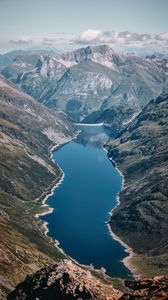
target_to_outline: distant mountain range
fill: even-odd
[[[83,48],[60,55],[43,55],[39,56],[35,55],[23,55],[15,58],[11,65],[3,69],[2,74],[15,83],[24,91],[49,107],[56,110],[65,112],[73,122],[95,122],[104,121],[107,123],[115,123],[115,115],[123,111],[123,117],[121,122],[125,122],[135,113],[144,107],[150,99],[157,97],[161,93],[166,81],[168,77],[168,59],[164,57],[149,56],[144,58],[133,55],[121,55],[116,53],[109,47],[105,45]]]
[[[56,51],[49,50],[45,50],[41,49],[42,50],[17,50],[11,51],[7,53],[3,54],[0,54],[0,72],[6,67],[8,67],[13,61],[16,57],[24,55],[37,55],[39,57],[41,55],[55,55],[56,53]]]

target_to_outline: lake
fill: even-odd
[[[106,223],[110,219],[109,212],[117,205],[117,193],[121,190],[122,180],[121,176],[109,160],[106,152],[103,148],[104,144],[112,134],[110,130],[102,126],[81,126],[80,128],[82,131],[75,140],[73,140],[53,153],[53,158],[65,173],[64,179],[61,185],[55,189],[54,194],[47,199],[47,204],[55,209],[53,212],[40,218],[48,222],[49,231],[48,235],[59,241],[59,246],[67,254],[80,263],[88,265],[92,264],[96,268],[105,268],[107,274],[114,277],[131,278],[131,274],[121,261],[128,255],[123,247],[118,241],[114,240],[110,234],[109,229]]]

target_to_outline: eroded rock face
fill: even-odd
[[[104,284],[94,277],[93,277],[89,271],[84,270],[75,264],[68,260],[63,260],[60,264],[49,267],[44,268],[33,275],[27,277],[25,281],[19,284],[13,292],[8,295],[7,300],[33,300],[37,299],[42,300],[56,300],[87,299],[112,300],[119,299],[122,294],[110,285]]]
[[[129,120],[129,112],[125,115],[125,109],[131,109],[133,113],[137,112],[147,104],[149,100],[158,96],[161,92],[167,79],[167,59],[148,57],[147,59],[133,55],[121,55],[115,52],[109,47],[105,45],[83,48],[61,55],[42,55],[35,66],[34,59],[26,57],[21,59],[15,59],[13,63],[2,71],[3,75],[19,86],[22,90],[49,107],[55,110],[64,111],[70,119],[76,122],[88,120],[90,123],[99,122],[99,118],[108,123],[114,123],[111,119],[115,111],[123,109],[124,117],[124,121]]]
[[[129,300],[133,299],[154,300],[167,300],[168,298],[168,276],[156,276],[152,279],[141,280],[133,281],[125,281],[125,283],[126,287],[130,288],[132,291],[125,294],[119,299],[121,300],[125,300],[129,299]]]

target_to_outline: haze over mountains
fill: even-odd
[[[13,63],[3,70],[2,74],[15,83],[24,91],[49,107],[56,110],[65,112],[70,119],[74,122],[87,122],[91,123],[104,121],[108,123],[114,122],[118,115],[118,110],[123,112],[121,123],[127,121],[133,113],[137,113],[147,104],[149,100],[160,95],[167,79],[168,73],[168,58],[161,56],[162,57],[149,56],[145,58],[130,54],[126,55],[121,55],[113,51],[109,46],[102,45],[100,46],[82,48],[62,55],[43,55],[39,57],[35,56],[21,56],[16,58]]]

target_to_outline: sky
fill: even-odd
[[[167,15],[168,9],[168,0],[0,0],[0,53],[14,49],[39,48],[77,48],[83,45],[92,44],[105,43],[117,48],[134,50],[135,49],[145,48],[167,51],[168,45],[168,19]]]

